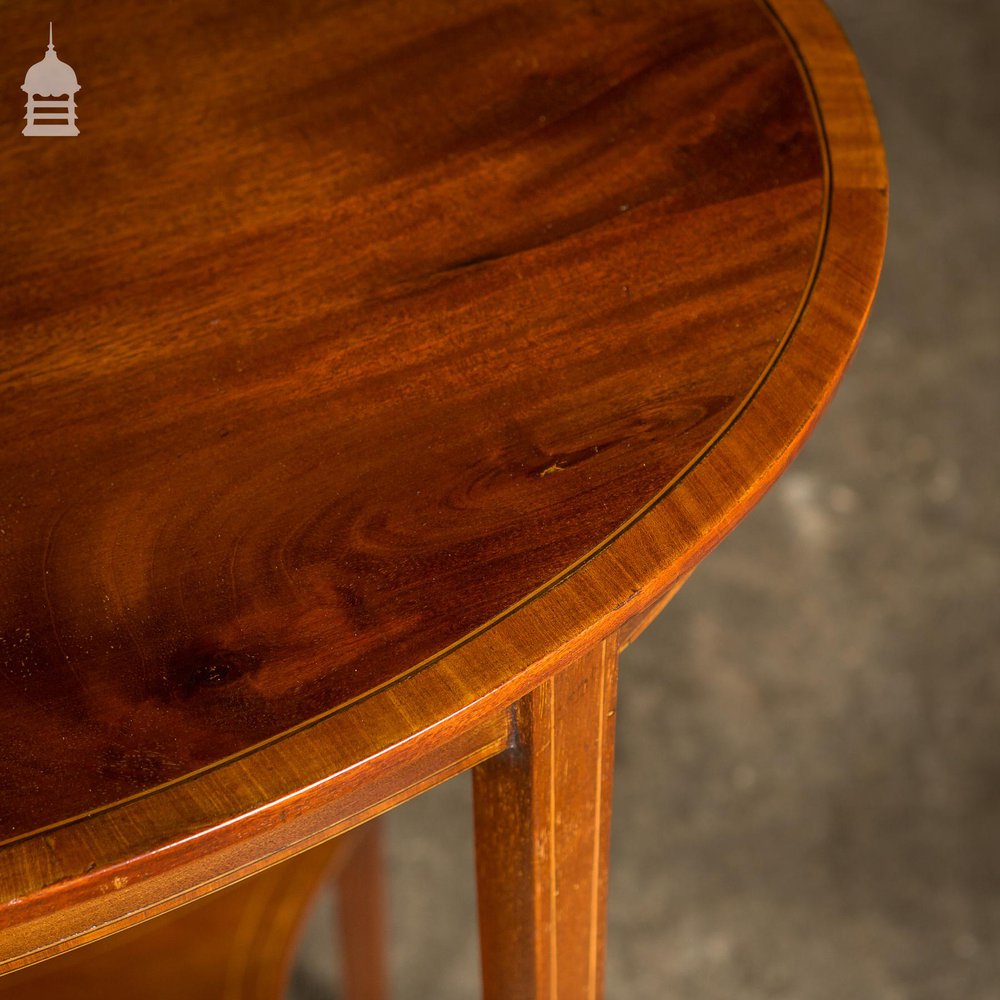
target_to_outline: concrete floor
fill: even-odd
[[[622,666],[612,857],[608,983],[609,999],[983,1000],[1000,997],[1000,469],[996,454],[1000,427],[1000,73],[992,45],[1000,35],[1000,4],[986,0],[835,0],[832,5],[856,47],[879,111],[890,162],[892,213],[888,258],[876,308],[860,352],[825,420],[788,474],[734,534],[705,562],[665,614],[626,655]],[[388,819],[391,889],[392,972],[397,1000],[447,1000],[478,997],[469,782],[464,776],[392,813]],[[329,914],[320,910],[309,929],[292,987],[295,1000],[330,995]]]

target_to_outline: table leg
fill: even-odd
[[[478,899],[485,1000],[600,1000],[603,994],[607,877],[617,676],[617,645],[614,637],[599,644],[523,699],[516,708],[516,741],[511,748],[474,769],[474,797]]]
[[[344,995],[347,1000],[385,1000],[388,994],[383,901],[384,886],[382,869],[381,820],[374,820],[355,831],[359,839],[338,875],[336,887],[342,948]]]

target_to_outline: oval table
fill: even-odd
[[[377,843],[361,824],[455,774],[473,769],[481,944],[486,998],[594,998],[601,995],[617,655],[781,473],[814,424],[846,366],[872,301],[885,240],[887,186],[878,132],[853,54],[819,0],[495,0],[292,4],[98,0],[82,16],[65,0],[53,4],[55,52],[77,73],[77,138],[25,137],[11,120],[0,139],[3,206],[0,368],[0,968],[0,996],[277,996],[303,907],[330,870],[340,871],[351,997],[380,998]],[[0,10],[7,93],[42,56],[48,27],[29,4]]]

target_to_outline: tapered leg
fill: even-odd
[[[337,884],[338,907],[342,944],[344,992],[346,1000],[385,1000],[388,994],[384,921],[382,900],[384,889],[383,884],[380,822],[375,819],[356,831],[360,836],[352,853],[339,873]]]
[[[474,769],[474,792],[478,897],[485,1000],[599,1000],[603,996],[607,877],[617,676],[617,643],[607,639],[530,694],[517,706],[515,746]]]

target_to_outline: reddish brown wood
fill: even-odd
[[[141,1000],[280,1000],[284,997],[292,959],[305,913],[320,887],[331,877],[342,880],[357,853],[371,838],[366,827],[275,866],[265,872],[103,940],[94,945],[36,965],[16,975],[0,977],[0,1000]],[[347,994],[347,1000],[376,1000],[379,994]]]
[[[51,832],[41,841],[70,875],[53,879],[53,866],[40,863],[36,841],[20,841],[6,851],[5,885],[16,885],[15,878],[52,881],[39,891],[9,897],[0,912],[3,973],[97,939],[263,869],[370,820],[378,814],[501,751],[509,742],[509,713],[493,714],[455,734],[453,725],[441,724],[357,765],[345,766],[372,719],[359,710],[352,718],[357,728],[339,725],[340,746],[330,744],[330,731],[321,727],[308,732],[308,743],[298,743],[294,761],[278,751],[258,768],[238,762],[200,778],[195,793],[181,785],[166,813],[160,800],[140,799],[96,817],[94,822]],[[252,795],[254,802],[235,824],[224,817],[229,806]],[[130,835],[130,856],[124,864],[114,861],[125,835]],[[164,838],[172,821],[188,833]]]
[[[603,994],[607,885],[617,672],[617,641],[605,641],[543,683],[517,705],[514,746],[474,769],[476,858],[485,1000],[532,998],[539,1000],[598,1000]]]
[[[345,1000],[385,1000],[388,996],[388,964],[386,955],[383,904],[384,887],[380,824],[374,821],[357,830],[357,843],[338,876],[337,883],[338,910],[342,949],[343,989]]]
[[[875,289],[885,232],[886,181],[877,130],[852,54],[819,0],[508,4],[380,3],[293,8],[253,3],[224,11],[205,0],[89,4],[85,20],[55,0],[56,41],[81,78],[79,139],[55,141],[0,135],[3,282],[0,297],[0,803],[7,842],[0,847],[0,971],[19,967],[190,900],[354,825],[505,746],[508,707],[655,602],[716,544],[781,472],[818,418],[851,354]],[[0,73],[9,94],[34,59],[32,7],[3,6],[0,27],[14,46]]]
[[[79,142],[29,141],[11,129],[0,141],[2,242],[0,464],[0,599],[3,603],[0,738],[5,746],[0,836],[13,836],[90,811],[216,762],[375,690],[503,613],[592,551],[660,492],[726,425],[772,360],[800,301],[818,250],[824,197],[821,146],[793,55],[759,3],[716,0],[617,4],[393,1],[364,8],[321,2],[294,10],[259,1],[229,12],[205,0],[144,4],[97,0],[82,18],[67,7],[53,12],[61,52],[81,77]],[[0,34],[18,41],[3,73],[33,62],[47,26],[27,7],[0,8]],[[135,90],[135,78],[163,82],[153,91]]]

